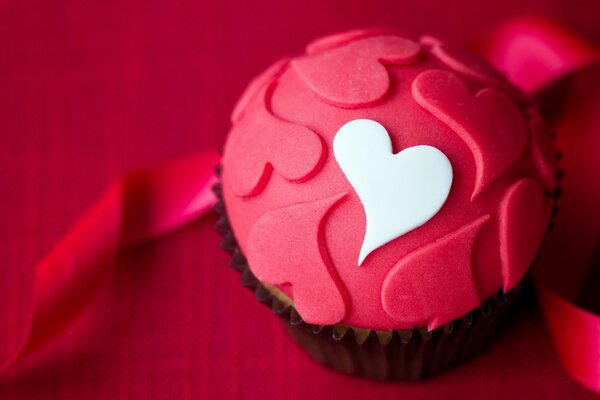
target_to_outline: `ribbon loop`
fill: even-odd
[[[597,250],[600,243],[600,189],[595,183],[600,181],[600,165],[597,161],[600,150],[600,121],[596,116],[597,102],[587,85],[595,83],[600,87],[600,79],[589,80],[582,88],[574,88],[562,102],[565,105],[557,117],[557,146],[564,155],[561,164],[565,176],[561,183],[564,193],[559,202],[559,212],[554,222],[555,226],[540,256],[534,278],[541,307],[554,344],[563,366],[574,379],[591,390],[600,393],[600,316],[579,306],[586,289],[591,287],[589,280],[591,276],[600,276],[592,269],[597,267]],[[600,61],[600,50],[560,27],[546,20],[528,18],[510,22],[495,31],[481,49],[482,54],[514,83],[530,95],[535,95],[555,84],[565,77]],[[600,282],[595,287],[596,301]]]

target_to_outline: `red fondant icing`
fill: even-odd
[[[400,260],[390,271],[384,281],[381,296],[383,307],[390,316],[399,321],[419,326],[426,326],[431,330],[440,326],[467,313],[480,301],[473,277],[471,266],[471,255],[474,241],[482,227],[490,218],[486,215],[431,243],[416,250]],[[459,280],[462,285],[450,285],[446,283]]]
[[[415,61],[420,53],[420,46],[413,41],[395,36],[388,35],[364,38],[333,49],[329,51],[298,58],[292,61],[292,66],[310,88],[324,100],[338,106],[345,107],[355,107],[366,106],[380,100],[388,92],[389,82],[389,76],[384,64],[407,64]]]
[[[250,259],[250,268],[255,271],[254,260],[260,258],[275,268],[283,255],[292,253],[301,267],[312,270],[311,262],[317,246],[325,244],[331,264],[327,264],[329,274],[319,275],[327,286],[337,276],[347,295],[345,313],[341,322],[352,326],[376,329],[410,329],[420,320],[432,326],[449,322],[454,314],[446,310],[455,304],[472,309],[504,286],[502,263],[500,259],[498,217],[499,204],[505,192],[516,182],[525,178],[533,180],[541,187],[543,182],[530,150],[522,151],[529,136],[528,125],[519,119],[526,114],[525,105],[513,105],[510,98],[461,73],[460,80],[451,68],[430,53],[429,46],[423,46],[421,57],[408,64],[382,67],[385,80],[391,82],[385,95],[374,103],[356,108],[341,107],[320,98],[296,68],[287,68],[276,77],[277,85],[268,99],[267,113],[259,95],[253,96],[238,124],[234,125],[225,149],[223,161],[223,194],[232,229],[243,253]],[[333,156],[332,143],[336,133],[344,123],[359,118],[373,119],[383,125],[389,134],[395,154],[411,146],[428,145],[436,147],[448,157],[453,169],[453,181],[449,195],[441,210],[425,224],[378,248],[358,268],[356,262],[365,232],[366,220],[362,204]],[[429,274],[425,287],[444,287],[458,294],[447,303],[426,300],[431,315],[423,316],[420,298],[406,302],[406,320],[393,319],[382,306],[382,286],[393,267],[406,257],[486,215],[490,216],[473,243],[470,264],[456,265],[457,273]],[[293,185],[280,172],[268,175],[268,184],[260,186],[260,196],[240,197],[234,189],[240,180],[240,170],[256,170],[256,159],[264,160],[274,153],[290,159],[290,165],[302,165],[314,155],[321,157],[316,168],[301,168],[311,177]],[[261,250],[248,245],[251,230],[263,216],[302,203],[310,204],[345,192],[349,194],[331,209],[324,220],[317,221],[312,214],[299,210],[293,219],[270,224],[262,230],[273,238],[270,245],[266,239]],[[341,36],[344,43],[321,47],[310,57],[349,58],[355,66],[367,54],[370,60],[384,59],[389,42],[388,36],[352,37],[354,33]],[[445,112],[450,108],[453,125],[465,127],[462,136],[416,102],[412,92],[412,82],[424,72],[445,70],[451,81],[433,87],[424,86],[434,98],[451,104],[430,103]],[[258,140],[267,126],[272,127],[273,117],[312,130],[305,134],[292,129],[278,130],[277,140]],[[484,193],[471,200],[477,175],[482,169],[486,174],[497,173],[497,179],[489,179]],[[465,247],[460,243],[455,247],[438,245],[438,262],[456,257],[459,250],[467,261]],[[352,77],[359,91],[363,84],[380,79],[369,68],[355,71]],[[283,146],[280,141],[294,141],[294,137],[316,137],[315,131],[322,140],[323,148],[305,144],[313,141],[303,139],[296,144]],[[340,83],[332,70],[315,71],[320,80],[332,80],[331,84]],[[319,239],[308,235],[304,219],[321,228]],[[303,312],[313,316],[328,311],[317,308],[323,298],[319,296],[313,311],[303,304]],[[302,237],[303,244],[281,239],[287,237]],[[513,273],[513,281],[521,276],[525,267]],[[466,99],[464,109],[452,104]],[[546,227],[547,217],[543,221],[531,222]],[[478,296],[463,296],[473,292],[473,285]],[[412,266],[416,275],[424,272]],[[470,268],[472,275],[465,280],[466,273]],[[475,163],[477,150],[480,164]],[[296,300],[296,289],[290,292]],[[521,218],[512,214],[507,219]],[[469,94],[480,92],[479,98]]]
[[[328,212],[346,193],[309,203],[303,203],[279,209],[263,215],[251,229],[247,243],[249,264],[256,277],[263,282],[271,284],[291,284],[295,307],[306,322],[321,325],[334,324],[342,320],[347,309],[345,291],[329,260],[322,235],[322,227]]]
[[[412,92],[417,103],[452,128],[470,148],[475,159],[477,173],[472,198],[476,198],[486,187],[510,167],[520,156],[526,144],[527,138],[527,128],[521,112],[507,96],[493,88],[483,88],[474,97],[469,91],[466,85],[453,73],[439,70],[430,70],[422,73],[413,81]]]
[[[546,187],[550,191],[556,190],[556,177],[558,164],[556,154],[552,142],[552,134],[549,128],[539,115],[539,114],[532,109],[530,120],[531,139],[530,144],[531,156],[536,167],[541,175]]]
[[[251,100],[255,97],[258,92],[278,77],[285,69],[289,62],[289,58],[285,58],[276,62],[270,66],[262,73],[250,82],[235,106],[230,119],[232,124],[238,123]]]
[[[528,97],[518,89],[508,83],[504,77],[492,67],[489,63],[477,56],[457,48],[451,47],[438,41],[432,46],[431,53],[434,55],[449,67],[455,71],[486,86],[492,86],[505,92],[512,96],[516,100],[527,104],[529,101]]]
[[[379,28],[374,29],[360,29],[328,35],[315,40],[306,46],[306,54],[312,54],[337,47],[361,39],[373,36],[389,34],[392,33],[392,29]]]
[[[231,186],[238,196],[245,197],[251,197],[259,193],[266,184],[273,169],[285,179],[295,182],[306,180],[316,173],[324,158],[325,152],[321,139],[311,130],[303,126],[282,120],[274,116],[268,109],[268,99],[273,88],[274,84],[262,89],[259,98],[248,106],[250,113],[234,126],[229,137],[227,145],[231,150],[224,153],[224,162],[230,171],[229,178]]]
[[[539,183],[528,177],[515,183],[507,190],[502,199],[499,208],[499,226],[500,256],[502,264],[503,287],[506,292],[516,285],[532,263],[546,231],[548,218],[545,206],[544,190]]]

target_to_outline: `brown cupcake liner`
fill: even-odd
[[[231,255],[229,266],[241,273],[240,284],[254,291],[257,300],[270,308],[280,317],[291,336],[315,361],[341,372],[378,380],[398,380],[411,381],[423,379],[437,374],[483,350],[492,340],[518,297],[530,280],[529,271],[521,280],[517,286],[506,293],[500,290],[464,316],[429,332],[426,327],[407,330],[376,331],[340,325],[320,326],[306,323],[294,307],[281,301],[263,284],[254,276],[233,234],[222,197],[221,182],[212,187],[218,199],[214,209],[220,217],[214,227],[223,237],[220,247]],[[552,195],[556,200],[561,194],[558,188]],[[558,210],[555,202],[552,214],[554,216]],[[216,167],[215,173],[220,176],[220,167]],[[547,230],[552,228],[552,220]],[[558,178],[562,177],[561,171]]]

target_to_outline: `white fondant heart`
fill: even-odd
[[[380,123],[367,119],[357,119],[347,123],[340,128],[334,137],[333,144],[334,155],[343,172],[361,200],[366,216],[366,230],[358,261],[359,266],[371,252],[390,241],[424,224],[440,210],[448,196],[453,178],[452,167],[447,157],[435,147],[423,145],[407,148],[393,155],[391,141],[386,129]]]

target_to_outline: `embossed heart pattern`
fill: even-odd
[[[432,146],[424,145],[412,146],[394,155],[391,142],[387,129],[377,122],[369,119],[358,119],[347,122],[339,129],[333,140],[333,147],[335,159],[357,194],[363,206],[366,217],[366,229],[358,260],[359,267],[371,252],[385,244],[426,223],[440,210],[447,198],[451,187],[453,176],[452,167],[447,157],[438,149]]]

